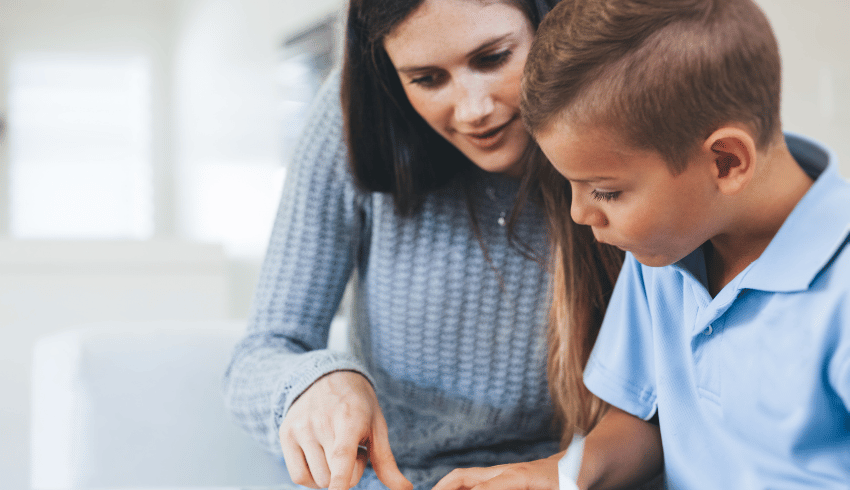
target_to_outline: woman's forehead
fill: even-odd
[[[464,22],[464,12],[477,12],[488,7],[501,6],[508,7],[526,15],[526,11],[522,8],[523,4],[522,0],[424,0],[403,19],[393,26],[384,38],[397,37],[398,31],[411,24],[420,23],[424,20],[441,21],[447,24],[452,23]]]
[[[384,39],[384,46],[391,58],[403,57],[406,61],[414,64],[425,63],[436,54],[453,54],[470,52],[489,40],[508,36],[521,30],[528,28],[529,24],[525,14],[512,3],[501,0],[427,0],[392,30]]]

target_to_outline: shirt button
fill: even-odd
[[[713,333],[713,329],[712,325],[708,325],[708,327],[703,331],[704,335],[708,336],[712,334]]]

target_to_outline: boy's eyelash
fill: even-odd
[[[607,202],[615,200],[621,195],[621,191],[604,191],[592,190],[591,194],[593,198],[599,201],[603,201]]]

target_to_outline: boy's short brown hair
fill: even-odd
[[[557,118],[566,117],[571,124],[604,125],[616,131],[632,146],[658,151],[674,173],[682,172],[692,151],[717,128],[729,123],[743,123],[751,130],[760,149],[766,149],[779,133],[781,73],[778,46],[767,17],[752,0],[562,0],[547,16],[540,25],[525,68],[521,104],[524,122],[532,135],[548,128]]]

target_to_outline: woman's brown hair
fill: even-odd
[[[535,169],[541,184],[542,201],[548,221],[551,247],[551,268],[552,300],[547,334],[548,350],[548,381],[558,423],[562,431],[562,447],[567,445],[575,433],[586,434],[596,425],[609,406],[590,392],[583,383],[583,372],[600,329],[602,320],[623,262],[624,253],[615,247],[597,242],[589,226],[578,225],[570,217],[571,190],[568,181],[555,170],[538,149]]]

